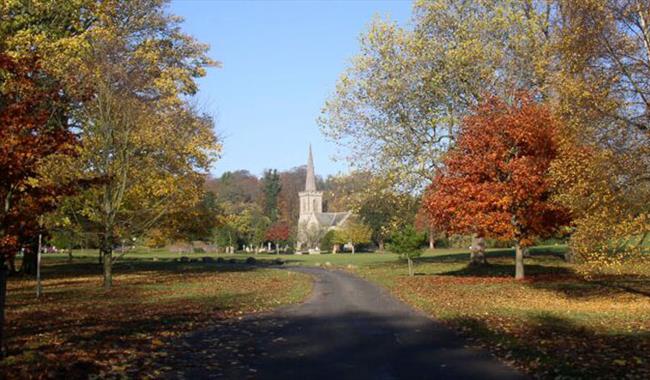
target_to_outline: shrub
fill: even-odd
[[[408,225],[394,234],[391,239],[390,250],[399,255],[401,259],[406,259],[408,263],[409,275],[413,277],[413,267],[412,263],[413,259],[419,257],[421,254],[421,247],[424,242],[424,238],[423,234],[418,233],[413,226]]]

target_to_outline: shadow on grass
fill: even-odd
[[[191,302],[179,300],[184,306],[167,308],[156,303],[151,303],[151,309],[144,309],[139,305],[146,300],[136,292],[129,294],[130,303],[115,303],[110,310],[107,305],[94,306],[94,310],[81,312],[71,307],[66,310],[75,312],[79,317],[61,316],[56,313],[39,311],[22,314],[20,322],[9,324],[7,331],[10,338],[8,356],[4,362],[0,361],[0,372],[6,373],[11,368],[16,378],[38,378],[40,374],[47,373],[49,378],[86,379],[91,375],[107,369],[100,361],[106,361],[106,356],[121,357],[123,350],[137,353],[136,357],[150,359],[153,353],[162,349],[161,344],[152,344],[152,337],[157,336],[164,331],[187,332],[223,319],[226,311],[236,308],[236,304],[251,304],[255,299],[253,293],[246,293],[216,297],[193,298]],[[211,300],[211,308],[193,308],[192,303],[204,303]],[[123,300],[124,294],[115,296]],[[56,339],[44,339],[55,335]]]
[[[266,267],[274,267],[279,265],[271,260],[258,260],[250,264],[246,262],[247,257],[226,258],[223,262],[218,262],[214,259],[203,263],[201,256],[195,258],[191,258],[189,262],[182,262],[175,260],[163,260],[154,261],[151,259],[143,259],[137,258],[120,261],[113,265],[113,275],[130,274],[140,272],[181,273],[233,272],[244,272]],[[71,263],[63,261],[50,262],[42,267],[43,278],[50,279],[62,279],[70,277],[102,275],[102,265],[94,261],[85,260],[83,261],[74,261]]]
[[[553,260],[559,260],[545,252],[540,252],[532,255],[525,265],[526,280],[522,283],[537,289],[553,291],[567,297],[574,298],[590,298],[607,297],[624,294],[636,295],[650,298],[650,276],[628,275],[624,274],[618,275],[609,275],[605,277],[591,280],[586,279],[580,276],[569,266],[554,265]],[[515,273],[514,259],[511,264],[506,264],[501,260],[497,262],[492,262],[486,265],[468,265],[456,270],[440,273],[441,276],[474,277],[481,278],[491,277],[506,278],[513,278]],[[499,252],[491,258],[503,257],[504,252]],[[534,259],[541,259],[546,262],[536,261]],[[488,262],[490,262],[490,256],[488,256]]]
[[[448,276],[477,277],[514,277],[515,271],[514,263],[512,264],[491,263],[486,265],[468,265],[458,270],[441,273],[441,275]],[[557,267],[535,264],[527,264],[525,267],[526,276],[531,277],[538,275],[560,275],[562,276],[573,275],[573,271],[568,268],[562,267]]]
[[[571,321],[551,314],[540,314],[520,323],[513,329],[504,330],[490,325],[489,321],[468,317],[450,319],[446,322],[462,331],[463,335],[474,338],[502,359],[513,360],[519,365],[525,368],[536,377],[545,378],[583,378],[598,379],[621,378],[645,378],[650,374],[647,359],[650,355],[650,332],[603,333],[575,324]]]
[[[443,263],[468,262],[470,258],[469,252],[463,252],[443,254],[436,254],[434,250],[434,256],[419,257],[418,262],[427,263]],[[534,247],[529,250],[530,258],[541,258],[564,259],[564,250],[557,248],[557,249],[542,247]],[[489,263],[491,259],[512,258],[514,261],[514,250],[509,248],[502,249],[491,249],[486,252],[486,257]]]

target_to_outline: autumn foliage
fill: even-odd
[[[276,222],[267,229],[265,236],[265,238],[270,241],[274,242],[276,248],[276,252],[280,251],[279,250],[279,243],[283,242],[288,240],[290,235],[290,228],[286,223],[282,222]]]
[[[473,113],[464,119],[456,146],[449,152],[444,161],[444,169],[438,172],[425,197],[423,204],[438,229],[453,233],[476,233],[480,236],[515,241],[518,249],[532,244],[534,238],[551,234],[567,221],[567,213],[550,200],[551,193],[547,172],[551,162],[556,156],[557,150],[554,138],[557,122],[546,105],[536,103],[529,95],[519,95],[511,105],[501,99],[494,97],[477,106]],[[517,269],[517,278],[523,277],[523,267]]]
[[[2,97],[0,101],[0,171],[0,198],[2,205],[0,212],[0,253],[5,257],[14,254],[26,232],[33,230],[36,217],[54,206],[55,198],[61,189],[53,185],[39,181],[38,170],[43,159],[56,154],[71,154],[76,138],[70,131],[63,112],[60,92],[57,87],[48,82],[48,78],[40,68],[36,59],[27,59],[15,60],[4,54],[0,54],[0,76],[2,80]]]

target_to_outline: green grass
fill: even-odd
[[[263,263],[270,263],[278,258],[282,260],[288,265],[324,265],[328,263],[334,266],[345,266],[349,265],[360,266],[369,266],[386,263],[392,263],[398,261],[398,255],[388,252],[356,253],[339,253],[335,254],[327,253],[316,255],[277,254],[263,253],[257,254],[253,253],[239,252],[232,254],[206,253],[173,253],[161,248],[157,249],[137,248],[125,254],[124,259],[130,261],[173,260],[183,257],[197,260],[206,257],[229,259],[233,258],[239,262],[249,257],[253,257]],[[426,261],[433,258],[443,258],[448,257],[455,261],[469,258],[469,250],[453,248],[451,249],[436,249],[432,251],[425,251],[421,257],[420,261]],[[73,261],[97,262],[98,252],[95,248],[94,250],[73,250]],[[531,253],[542,251],[548,253],[563,255],[567,246],[559,245],[557,246],[548,246],[532,247]],[[510,256],[514,255],[514,249],[488,249],[489,255],[495,257]],[[45,254],[44,260],[56,259],[63,260],[68,259],[68,254]],[[118,250],[114,255],[120,255]]]

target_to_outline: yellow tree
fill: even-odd
[[[200,199],[205,172],[219,151],[211,118],[198,113],[186,99],[197,91],[195,78],[205,74],[205,67],[213,62],[205,55],[207,47],[180,32],[177,18],[166,15],[163,1],[106,1],[93,8],[94,16],[93,26],[77,38],[72,63],[76,81],[83,84],[88,95],[76,111],[82,145],[76,159],[60,163],[79,177],[96,178],[100,184],[79,195],[80,214],[88,220],[93,232],[99,235],[100,252],[104,265],[104,288],[110,288],[112,284],[113,247],[121,240],[141,235],[160,221],[163,215],[196,204]]]
[[[560,69],[555,79],[558,113],[565,121],[566,128],[561,131],[560,152],[552,171],[558,191],[557,197],[573,214],[575,230],[570,241],[572,252],[598,268],[621,263],[626,258],[638,256],[644,250],[644,241],[650,232],[650,133],[649,127],[650,83],[648,79],[650,72],[650,5],[647,1],[635,0],[625,2],[586,0],[580,2],[560,1],[561,24],[558,33],[557,55]]]
[[[345,153],[352,166],[373,172],[402,187],[423,187],[432,179],[444,153],[453,143],[461,119],[487,92],[507,96],[515,88],[546,90],[549,61],[549,19],[552,12],[547,1],[511,0],[463,1],[435,0],[431,1],[416,1],[413,13],[412,28],[403,28],[392,22],[378,19],[373,21],[361,40],[360,52],[353,59],[349,68],[341,74],[334,95],[325,103],[319,123],[325,135],[346,149]]]
[[[352,250],[352,254],[355,254],[356,248],[359,244],[371,243],[372,231],[368,226],[354,220],[348,220],[342,228],[335,230],[333,241],[333,243],[342,245],[346,244],[350,244]]]

